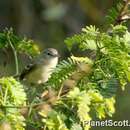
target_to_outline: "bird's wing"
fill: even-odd
[[[37,64],[36,63],[38,62],[39,56],[38,56],[34,58],[29,65],[26,66],[22,72],[19,77],[20,80],[23,80],[25,76],[29,74],[31,71],[32,73],[32,69],[33,70],[36,68]]]
[[[30,64],[28,65],[27,65],[21,74],[19,78],[21,80],[23,80],[25,76],[31,72],[32,72],[32,69],[33,71],[36,67],[36,64]]]

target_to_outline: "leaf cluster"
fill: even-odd
[[[25,38],[21,38],[15,35],[12,29],[13,28],[7,29],[6,29],[2,32],[0,34],[0,49],[5,48],[10,48],[11,44],[10,46],[10,42],[17,52],[18,51],[20,53],[24,53],[31,56],[34,56],[40,53],[39,50],[39,49],[35,42],[31,40],[29,40]]]
[[[13,78],[12,77],[4,78],[4,77],[0,79],[0,129],[2,129],[4,127],[5,123],[9,125],[10,128],[11,126],[11,129],[16,130],[24,130],[25,122],[24,124],[25,119],[24,118],[21,114],[19,110],[16,106],[19,106],[26,105],[26,95],[24,91],[23,86],[17,81]]]

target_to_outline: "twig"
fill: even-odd
[[[60,98],[64,85],[61,85],[61,87],[58,93],[58,100]]]
[[[9,43],[12,49],[14,55],[15,63],[16,71],[15,75],[18,75],[19,73],[19,68],[18,61],[17,52],[10,39],[9,34],[7,34],[8,43]]]
[[[126,0],[124,5],[120,11],[119,14],[115,20],[115,21],[114,25],[118,25],[119,24],[125,20],[127,19],[123,19],[121,18],[125,15],[129,5],[130,1],[130,0]]]
[[[34,108],[45,103],[46,102],[41,102],[39,103],[34,104],[23,106],[5,106],[7,105],[0,106],[0,108],[15,108],[19,109],[24,108]]]

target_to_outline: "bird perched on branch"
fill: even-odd
[[[23,72],[21,73],[20,78],[22,80],[26,80],[27,83],[38,84],[45,83],[48,79],[53,71],[53,70],[56,66],[58,62],[59,55],[57,50],[53,48],[48,48],[44,50],[38,57],[34,59],[33,63],[27,66]]]

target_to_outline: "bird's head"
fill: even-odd
[[[58,51],[56,49],[52,48],[48,48],[44,50],[41,54],[38,59],[40,59],[40,61],[43,61],[47,63],[52,63],[50,62],[56,61],[57,63],[59,56],[60,58]]]
[[[58,51],[56,49],[52,48],[49,48],[45,49],[42,53],[43,57],[47,58],[48,59],[58,58],[59,56]]]

